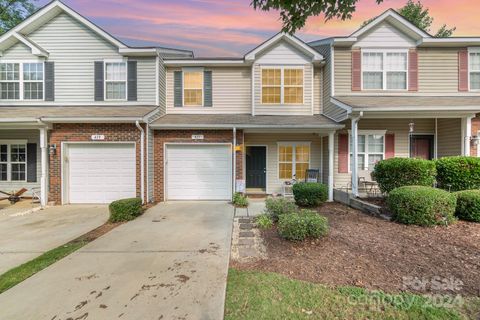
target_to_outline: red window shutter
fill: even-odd
[[[466,50],[460,50],[458,53],[459,78],[459,86],[458,90],[461,91],[468,91],[468,51]]]
[[[385,158],[387,159],[395,157],[395,138],[394,134],[386,134],[385,137]]]
[[[408,90],[411,91],[418,91],[418,54],[417,50],[413,49],[409,51],[409,59],[408,74],[409,86]]]
[[[338,172],[341,173],[348,173],[348,156],[349,158],[348,149],[349,144],[348,141],[348,135],[346,134],[339,134],[338,137]]]
[[[352,58],[352,91],[361,91],[361,51],[359,50],[354,50],[351,52]]]

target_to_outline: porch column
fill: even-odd
[[[358,186],[358,123],[360,116],[357,117],[352,117],[351,122],[351,137],[352,145],[352,166],[351,173],[352,171],[351,177],[352,181],[352,193],[354,197],[359,197]]]
[[[464,156],[470,156],[470,150],[471,130],[471,121],[473,117],[474,116],[469,116],[462,118],[462,127],[463,145],[462,152]]]
[[[41,160],[41,167],[40,190],[40,202],[42,207],[46,206],[48,202],[48,188],[47,181],[48,173],[47,175],[48,157],[48,152],[47,147],[48,149],[47,139],[48,141],[47,132],[48,128],[44,127],[39,129],[40,131],[40,138]]]
[[[331,132],[329,133],[328,146],[329,157],[328,170],[329,168],[328,177],[328,201],[332,202],[333,200],[334,202],[334,189],[333,191],[334,185],[334,138],[335,132]]]

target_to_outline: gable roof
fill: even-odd
[[[167,48],[156,48],[130,47],[76,11],[59,0],[54,0],[38,10],[28,17],[23,21],[0,37],[0,46],[1,48],[3,43],[12,45],[16,43],[11,41],[13,36],[32,49],[32,55],[35,49],[43,50],[38,45],[34,44],[25,36],[49,21],[60,13],[65,12],[107,41],[118,48],[120,53],[137,54],[143,55],[148,54],[154,55],[159,51],[167,50],[170,53],[174,52],[185,55],[193,56],[193,52],[186,50],[182,50]]]

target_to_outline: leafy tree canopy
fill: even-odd
[[[37,0],[0,0],[0,34],[2,34],[9,30],[18,24],[35,11],[36,7],[33,2]]]

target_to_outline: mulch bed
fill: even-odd
[[[460,221],[452,226],[428,228],[413,226],[407,226],[369,216],[340,204],[334,203],[325,205],[318,210],[329,219],[330,234],[324,239],[310,240],[303,243],[293,243],[280,239],[275,229],[262,232],[266,244],[268,259],[242,264],[235,262],[230,263],[234,268],[281,273],[292,278],[334,286],[343,286],[348,285],[364,287],[368,289],[390,292],[408,291],[420,293],[453,293],[480,296],[480,224],[470,223]],[[431,285],[434,279],[447,280],[446,284],[453,279],[463,283],[455,283],[455,290],[439,291]],[[420,280],[426,280],[426,287],[418,285],[404,287],[404,277],[416,277]]]

